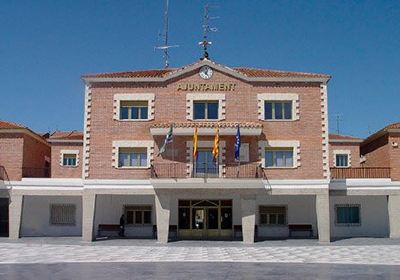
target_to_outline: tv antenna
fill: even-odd
[[[341,114],[337,114],[335,115],[336,123],[336,134],[340,134],[340,123],[343,119],[342,120],[342,116]]]
[[[208,50],[208,46],[213,44],[212,43],[212,42],[208,40],[208,34],[211,32],[216,32],[219,30],[215,27],[211,27],[210,25],[210,21],[213,20],[220,18],[217,16],[213,16],[215,17],[210,16],[210,8],[214,7],[218,7],[216,6],[212,6],[208,4],[207,3],[204,7],[203,26],[202,24],[203,30],[203,40],[197,44],[203,46],[203,51],[204,51],[202,60],[203,59],[208,59],[209,57]]]
[[[160,50],[162,50],[164,54],[163,53],[164,63],[164,67],[167,68],[169,67],[169,58],[170,58],[169,54],[169,50],[170,48],[179,47],[179,45],[169,45],[168,39],[169,33],[169,15],[168,17],[169,9],[169,0],[165,0],[164,14],[163,33],[158,36],[163,39],[163,45],[155,47],[155,49]]]

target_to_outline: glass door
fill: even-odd
[[[218,177],[218,165],[217,161],[214,160],[212,153],[212,149],[199,149],[198,152],[194,167],[194,173],[195,177]]]

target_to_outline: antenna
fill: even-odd
[[[207,50],[209,45],[213,44],[212,43],[211,41],[208,41],[208,34],[211,32],[217,32],[218,30],[217,28],[213,27],[210,26],[210,20],[218,19],[219,17],[218,16],[212,17],[210,15],[210,8],[213,7],[218,7],[216,6],[211,6],[207,3],[204,7],[203,26],[202,24],[203,30],[203,41],[199,42],[198,44],[202,46],[203,46],[203,50],[204,52],[202,60],[203,59],[208,59],[209,55]]]
[[[164,40],[163,45],[155,47],[155,49],[162,50],[163,52],[164,64],[165,68],[169,68],[169,58],[170,58],[168,50],[171,48],[175,47],[179,47],[179,45],[168,45],[169,22],[169,18],[168,14],[169,10],[169,0],[165,0],[164,20],[163,33],[158,35]]]
[[[340,134],[340,123],[342,120],[342,116],[341,114],[337,114],[335,115],[336,121],[336,133],[339,134]]]

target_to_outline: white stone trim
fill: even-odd
[[[154,154],[154,141],[152,140],[118,140],[112,142],[112,165],[114,168],[121,169],[134,169],[149,168],[151,165],[153,160]],[[145,167],[118,167],[119,157],[119,148],[147,148],[147,166]]]
[[[226,142],[224,141],[220,141],[219,146],[219,156],[218,160],[219,172],[219,177],[224,177],[226,171],[225,171],[226,149]],[[187,165],[187,175],[189,178],[192,177],[193,167],[193,141],[187,141],[186,144],[186,149],[187,155],[186,153]],[[214,144],[214,141],[198,141],[198,148],[212,148]]]
[[[225,120],[226,119],[225,114],[226,116],[226,101],[225,94],[221,93],[187,93],[186,96],[186,119],[189,120],[194,120],[193,117],[193,113],[194,107],[193,105],[194,101],[205,101],[209,100],[214,101],[218,101],[219,106],[218,107],[218,119],[214,121],[221,120]],[[214,120],[207,120],[209,121],[213,121]]]
[[[117,94],[114,94],[113,101],[113,118],[114,120],[123,121],[147,121],[152,120],[154,119],[155,109],[155,94],[151,93],[121,93]],[[120,105],[121,101],[148,101],[148,118],[146,119],[137,119],[121,120],[120,117]]]
[[[79,156],[79,150],[60,150],[60,161],[59,159],[60,166],[67,167],[75,167],[79,166],[80,157]],[[73,166],[64,166],[63,164],[64,154],[72,154],[76,155],[76,164]]]
[[[299,120],[300,118],[299,100],[299,96],[298,94],[290,93],[259,93],[261,94],[257,94],[258,104],[258,118],[259,120],[268,121],[292,121]],[[265,120],[265,114],[264,116],[265,111],[264,106],[265,108],[265,101],[292,101],[292,119],[288,120],[282,119],[284,120]]]
[[[346,168],[351,167],[351,150],[333,150],[333,166],[335,167],[342,168]],[[347,155],[348,157],[348,165],[346,166],[336,166],[336,155]]]
[[[268,167],[268,169],[281,168],[297,168],[301,166],[300,147],[300,141],[296,140],[267,140],[265,141],[259,141],[259,154],[261,161],[262,167],[266,168],[265,167],[265,149],[269,147],[274,148],[293,148],[293,166],[291,167]]]
[[[322,89],[320,90],[321,96],[321,118],[322,136],[323,168],[323,175],[325,179],[329,179],[330,178],[329,157],[329,139],[328,118],[328,104],[327,89],[327,85],[325,84],[321,84],[320,88]]]
[[[90,86],[91,85],[86,85],[85,88],[85,100],[84,125],[83,146],[83,155],[82,174],[82,178],[85,179],[89,177],[90,165],[90,134],[91,118],[92,96],[92,92]]]

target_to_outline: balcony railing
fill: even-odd
[[[336,179],[367,178],[390,178],[390,168],[388,167],[361,167],[357,168],[331,168],[331,179]]]
[[[27,178],[49,178],[51,173],[50,170],[50,168],[37,168],[27,167],[23,167],[22,170],[22,177]]]
[[[255,163],[244,164],[238,165],[236,162],[231,164],[225,164],[223,178],[263,178],[263,171],[259,164]],[[176,163],[154,163],[151,167],[151,178],[187,178],[187,163],[174,162]],[[195,166],[191,173],[191,178],[216,178],[221,177],[219,172],[220,166],[216,165],[204,164],[201,166]]]

